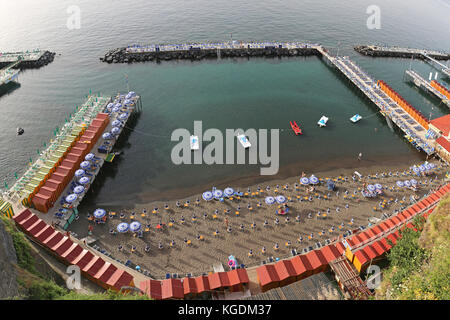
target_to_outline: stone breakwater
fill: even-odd
[[[152,61],[189,60],[199,60],[217,58],[225,58],[240,57],[244,58],[257,57],[285,57],[321,55],[315,48],[297,48],[293,49],[285,48],[245,48],[223,49],[218,50],[216,49],[179,50],[173,51],[146,52],[127,52],[126,48],[118,48],[110,51],[100,58],[101,61],[109,63],[127,63]]]
[[[377,57],[393,57],[408,58],[425,59],[423,53],[427,54],[431,57],[437,60],[450,60],[450,54],[434,52],[431,51],[415,49],[399,48],[394,47],[390,48],[373,46],[368,46],[362,45],[360,46],[355,46],[354,50],[361,54],[368,56]]]
[[[15,68],[18,68],[22,70],[24,69],[28,69],[39,68],[44,66],[52,62],[53,62],[56,53],[48,51],[45,51],[39,59],[35,60],[24,60]],[[0,68],[3,68],[9,65],[12,62],[0,62]]]

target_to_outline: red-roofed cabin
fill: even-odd
[[[34,239],[38,233],[39,234],[42,230],[48,226],[44,221],[39,219],[38,222],[37,222],[31,226],[27,229],[28,232]]]
[[[276,271],[274,265],[264,265],[262,266],[257,268],[256,270],[258,282],[259,282],[262,292],[264,292],[271,289],[276,288],[280,286],[280,280]]]
[[[184,298],[186,299],[190,299],[194,298],[197,294],[198,293],[197,289],[197,285],[195,280],[194,278],[186,277],[182,279],[182,281],[184,292]]]
[[[75,265],[77,265],[81,270],[94,259],[95,256],[89,251],[87,250],[83,250],[83,251],[79,256],[74,259],[72,263]]]
[[[207,276],[200,276],[196,278],[195,278],[197,290],[198,293],[201,293],[210,291],[210,288],[208,278]]]
[[[384,246],[380,240],[375,242],[371,245],[371,246],[374,251],[376,252],[378,258],[382,256],[386,253],[387,249]]]
[[[208,279],[211,291],[212,290],[217,290],[221,291],[224,290],[229,289],[230,285],[230,282],[228,278],[227,272],[217,272],[209,275],[208,274]]]
[[[26,209],[13,216],[13,220],[14,220],[16,224],[20,225],[22,221],[23,221],[29,218],[29,217],[34,214],[28,209]]]
[[[430,127],[436,131],[438,132],[442,132],[442,139],[445,140],[445,139],[450,140],[450,113],[446,115],[438,118],[436,118],[430,121]]]
[[[296,256],[290,260],[293,267],[296,272],[296,281],[298,281],[307,277],[313,274],[313,268],[306,255],[298,255]]]
[[[68,264],[73,264],[73,261],[82,253],[84,249],[80,246],[77,244],[74,245],[76,246],[73,246],[62,255],[62,257],[66,260]]]
[[[73,241],[68,238],[66,238],[65,241],[61,242],[53,249],[57,255],[61,257],[62,253],[63,254],[74,244]]]
[[[358,272],[360,272],[367,266],[370,261],[370,260],[366,253],[362,249],[355,252],[354,255],[353,263]]]
[[[233,292],[241,291],[245,290],[246,286],[248,285],[249,281],[248,275],[246,269],[241,268],[239,269],[235,269],[228,272],[228,277],[229,281],[230,289]]]
[[[184,297],[184,290],[183,285],[180,279],[176,279],[170,278],[171,279],[166,279],[162,280],[162,299],[183,299]]]
[[[360,241],[361,241],[361,245],[363,245],[369,242],[371,237],[369,236],[367,232],[363,232],[358,235],[359,242]]]
[[[162,285],[161,281],[150,279],[151,280],[142,281],[140,284],[140,289],[149,297],[156,300],[161,300],[162,298]]]
[[[282,260],[274,264],[275,270],[277,273],[280,280],[280,287],[283,286],[290,284],[296,281],[296,272],[292,264],[289,260]]]
[[[345,246],[341,243],[343,242],[339,242],[335,244],[335,246],[341,256],[345,251]]]
[[[321,251],[327,262],[328,263],[334,260],[342,255],[336,247],[335,245],[331,244],[322,248]]]
[[[306,254],[306,256],[310,262],[312,267],[313,267],[313,272],[314,274],[326,271],[329,267],[329,266],[326,259],[323,255],[321,251],[317,250],[313,250]]]
[[[107,287],[117,291],[121,290],[122,288],[127,286],[132,287],[134,287],[134,278],[132,275],[125,271],[121,269],[117,269],[111,276],[109,280],[108,279],[106,283]],[[123,290],[123,292],[127,292],[130,290]]]

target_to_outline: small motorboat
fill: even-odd
[[[325,117],[327,116],[322,116],[318,122],[318,124],[321,128],[322,127],[326,126],[326,124],[329,119],[330,118]]]
[[[22,135],[24,133],[24,129],[19,127],[18,129],[17,127],[17,135]]]
[[[250,147],[251,147],[251,145],[246,136],[242,134],[238,135],[237,134],[237,138],[243,147],[246,149]]]
[[[302,131],[298,125],[297,125],[296,121],[290,121],[290,124],[292,129],[295,133],[297,135],[302,135]]]
[[[356,114],[350,118],[350,122],[351,120],[354,124],[355,123],[362,119],[362,117],[358,114]]]
[[[190,144],[191,150],[198,150],[199,148],[199,141],[198,136],[191,135],[190,138]]]

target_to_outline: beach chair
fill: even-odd
[[[166,273],[165,279],[170,279],[171,278],[171,274],[170,273]]]

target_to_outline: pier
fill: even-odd
[[[4,52],[0,53],[0,68],[7,66],[12,63],[19,62],[15,67],[22,69],[38,68],[51,63],[54,59],[55,53],[48,51],[36,50],[31,51],[19,52]]]
[[[17,81],[19,72],[19,70],[14,69],[20,62],[21,61],[17,61],[12,63],[5,68],[1,70],[0,71],[0,86],[7,84],[12,81]]]
[[[380,84],[366,74],[363,70],[347,57],[335,57],[329,54],[327,50],[320,46],[316,46],[317,51],[321,53],[323,58],[336,68],[357,87],[361,90],[361,92],[373,102],[379,109],[381,114],[387,119],[388,124],[392,129],[392,122],[404,133],[409,142],[413,144],[417,149],[425,151],[428,155],[432,155],[435,151],[433,147],[431,141],[427,142],[430,137],[427,133],[427,126],[423,120],[419,120],[408,112],[396,101],[380,88]]]
[[[271,57],[294,56],[302,56],[317,55],[317,51],[313,47],[318,45],[309,43],[297,42],[248,42],[228,41],[230,42],[210,43],[174,44],[148,45],[134,45],[109,51],[105,56],[100,58],[101,61],[109,63],[126,63],[148,61],[175,60],[179,59],[198,60],[209,58],[248,57]]]
[[[407,70],[406,69],[405,74],[409,80],[415,84],[418,87],[432,94],[441,100],[446,106],[450,108],[450,99],[443,94],[431,85],[431,83],[426,81],[425,79],[421,77],[418,73],[413,70]]]
[[[406,48],[392,46],[392,47],[385,46],[365,45],[358,46],[354,46],[354,50],[361,54],[368,56],[377,57],[393,57],[412,58],[423,59],[428,58],[428,59],[432,58],[436,60],[450,60],[450,54],[444,52],[433,50]]]

